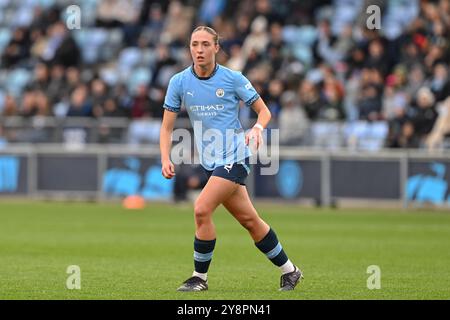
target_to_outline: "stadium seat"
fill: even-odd
[[[106,30],[101,28],[92,28],[86,35],[86,41],[84,49],[85,57],[87,63],[95,63],[99,61],[100,55],[100,51],[104,50],[103,46],[107,40],[108,34]]]
[[[74,3],[73,2],[72,0],[56,0],[56,4],[60,7],[66,7]]]
[[[0,9],[2,10],[8,6],[12,0],[0,0]]]
[[[355,121],[357,122],[349,123],[345,124],[343,129],[346,141],[348,147],[353,148],[370,151],[376,151],[382,149],[388,133],[388,124],[383,121],[374,122],[370,123],[366,121]]]
[[[141,67],[134,69],[131,73],[129,78],[127,82],[128,84],[128,88],[131,93],[135,93],[137,89],[140,85],[148,85],[150,82],[152,78],[152,74],[149,68]]]
[[[19,96],[25,87],[29,82],[32,78],[32,74],[30,72],[25,69],[21,68],[22,69],[15,69],[11,72],[9,74],[7,78],[7,80],[5,84],[6,89],[10,92],[15,96]]]
[[[301,44],[296,44],[292,49],[293,54],[297,59],[303,63],[308,66],[311,66],[313,62],[313,55],[311,50],[308,46]]]
[[[14,12],[11,18],[10,25],[12,27],[27,27],[32,23],[33,19],[33,11],[28,6],[22,5],[18,10]]]
[[[54,6],[56,1],[54,0],[38,0],[36,1],[39,6],[45,8],[49,8],[53,6]]]
[[[2,28],[1,30],[0,28],[0,56],[3,52],[3,51],[9,43],[11,38],[11,32],[10,30],[6,28]]]
[[[107,30],[102,28],[93,28],[89,34],[88,32],[88,35],[87,40],[90,45],[98,46],[102,46],[107,40],[109,35]]]
[[[314,44],[317,39],[318,35],[318,31],[316,27],[310,25],[307,25],[297,28],[297,43],[301,43],[305,45],[310,47]]]
[[[110,49],[104,47],[108,40],[109,35],[108,31],[102,28],[83,28],[78,30],[74,30],[72,33],[76,42],[82,50],[83,58],[84,61],[89,64],[98,62],[103,55],[101,52]]]
[[[141,52],[138,48],[133,47],[129,47],[122,50],[119,55],[118,64],[119,71],[127,74],[140,62],[142,57]]]
[[[117,70],[117,69],[111,66],[106,66],[102,68],[101,68],[99,72],[100,78],[106,83],[111,86],[115,86],[115,85],[119,84],[120,80],[121,80],[121,76]]]
[[[81,0],[80,2],[82,7],[89,6],[95,8],[96,8],[96,5],[97,7],[99,1],[97,0]]]
[[[311,133],[312,137],[311,136],[313,146],[322,148],[335,149],[339,148],[343,146],[342,131],[342,127],[341,123],[333,122],[319,122],[312,123],[311,129]]]
[[[5,9],[7,10],[2,10],[3,18],[2,16],[3,21],[3,25],[8,27],[10,28],[14,26],[15,10],[13,9]]]
[[[5,94],[1,89],[0,92],[0,115],[1,115],[4,108],[5,98]]]
[[[156,55],[155,50],[148,48],[146,49],[141,50],[142,57],[141,61],[143,66],[152,67],[155,65],[156,59],[157,58]]]
[[[295,44],[298,39],[297,35],[298,27],[294,25],[290,25],[292,26],[285,26],[282,31],[282,35],[283,39],[288,45],[292,45]]]
[[[114,46],[120,47],[122,45],[123,37],[123,33],[122,29],[118,28],[114,29],[112,29],[109,31],[108,38],[108,44]]]
[[[382,27],[386,36],[390,39],[396,39],[413,20],[418,16],[419,12],[419,6],[416,1],[404,0],[392,0],[387,3],[387,8],[386,13],[383,17],[382,22]]]
[[[4,85],[6,82],[8,77],[8,73],[7,70],[1,69],[0,70],[0,88],[5,88],[5,85]]]
[[[348,24],[352,24],[356,19],[358,15],[362,10],[365,1],[357,0],[334,0],[333,7],[334,5],[334,16],[331,22],[331,26],[333,34],[340,34],[343,27]]]
[[[159,133],[161,126],[161,122],[158,120],[153,121],[145,120],[135,120],[130,123],[128,134],[128,143],[131,145],[138,145],[142,143],[153,143],[155,144],[159,142]]]

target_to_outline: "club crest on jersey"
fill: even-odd
[[[224,90],[219,88],[219,89],[216,90],[216,95],[217,97],[222,98],[224,95]]]

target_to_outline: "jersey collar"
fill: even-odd
[[[201,77],[197,75],[194,69],[194,64],[192,64],[191,68],[191,72],[192,72],[194,76],[200,80],[207,80],[213,77],[216,73],[219,68],[219,66],[216,62],[216,65],[212,73],[207,77]]]

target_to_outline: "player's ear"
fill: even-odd
[[[217,54],[218,53],[220,49],[220,45],[218,44],[216,44],[215,47],[215,53]]]

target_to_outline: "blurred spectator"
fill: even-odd
[[[34,89],[39,90],[47,91],[48,86],[50,79],[49,69],[47,65],[44,63],[37,63],[34,70],[34,78],[32,82],[30,87]]]
[[[144,28],[141,35],[145,36],[147,40],[148,38],[149,46],[156,47],[160,40],[160,36],[163,30],[165,21],[164,18],[164,13],[162,8],[160,4],[153,3],[149,9],[148,18],[148,22],[144,24]]]
[[[0,123],[0,149],[4,148],[8,143],[8,138],[7,140],[6,135],[5,133],[2,125]]]
[[[282,108],[280,112],[279,119],[280,140],[280,144],[284,145],[299,146],[303,142],[307,130],[309,126],[309,121],[304,111],[298,101],[295,92],[291,91],[286,91],[281,97],[281,102]]]
[[[393,148],[418,148],[420,143],[418,136],[416,135],[413,123],[409,121],[407,121],[401,126],[401,130],[399,135],[392,141],[390,147]]]
[[[274,119],[277,119],[282,106],[281,105],[281,100],[280,102],[281,94],[282,96],[284,90],[284,86],[282,81],[278,79],[275,79],[269,82],[269,83],[267,95],[263,98],[270,111]]]
[[[132,96],[131,96],[127,90],[127,87],[123,84],[118,84],[114,89],[112,95],[117,101],[118,106],[119,110],[124,113],[124,116],[130,117],[131,115],[131,111],[133,100]]]
[[[140,85],[138,88],[137,93],[133,100],[131,110],[131,117],[134,118],[140,118],[144,116],[150,116],[151,110],[150,103],[150,99],[148,93],[148,88],[144,85]]]
[[[104,111],[105,102],[108,98],[108,90],[107,86],[103,80],[97,78],[93,80],[92,80],[90,88],[90,95],[89,99],[93,109],[92,110],[93,114],[95,117],[99,117],[103,115]]]
[[[24,28],[18,28],[12,33],[12,38],[10,42],[7,46],[1,58],[1,62],[0,67],[8,68],[12,67],[17,64],[23,60],[28,58],[29,54],[30,41],[29,36],[29,31]]]
[[[416,64],[411,67],[409,74],[408,72],[408,74],[407,83],[405,89],[407,96],[408,94],[408,99],[411,100],[411,98],[416,96],[418,90],[424,85],[425,81],[425,73],[423,68],[420,64]]]
[[[402,64],[406,66],[408,69],[415,65],[420,65],[421,61],[423,60],[423,56],[422,56],[416,43],[408,39],[408,43],[407,41],[402,48],[402,55],[400,60]]]
[[[301,100],[300,103],[304,108],[307,115],[310,120],[318,120],[320,111],[324,103],[320,95],[318,87],[315,84],[308,80],[303,80],[300,86],[300,90],[299,95]]]
[[[393,119],[398,111],[399,110],[406,111],[408,104],[408,97],[406,93],[396,88],[395,84],[391,82],[385,88],[383,99],[382,113],[383,113],[382,117],[388,121]]]
[[[372,68],[363,68],[361,75],[361,82],[360,84],[359,95],[356,101],[356,105],[358,109],[359,115],[359,119],[364,120],[376,121],[382,119],[382,107],[383,83],[383,77],[381,73],[378,69]]]
[[[42,116],[46,116],[50,115],[50,111],[48,98],[44,92],[38,89],[29,90],[24,93],[22,101],[20,108],[20,114],[25,117]]]
[[[70,66],[77,66],[80,61],[80,52],[78,47],[70,33],[67,30],[66,25],[61,21],[59,21],[49,27],[47,33],[49,34],[45,49],[42,56],[45,61],[51,62],[55,64],[60,64],[67,67]]]
[[[386,76],[390,68],[390,59],[389,55],[385,51],[385,45],[381,39],[375,39],[370,42],[368,49],[368,54],[365,65],[367,68],[374,69],[380,71],[382,76]]]
[[[443,63],[439,63],[435,65],[433,71],[433,75],[430,80],[429,86],[435,97],[437,102],[443,101],[445,99],[450,95],[450,79],[448,67],[448,63],[447,65]]]
[[[245,61],[242,54],[242,50],[240,45],[238,44],[233,44],[230,48],[230,57],[226,63],[226,66],[231,69],[234,70],[238,71],[242,71],[245,65]]]
[[[112,98],[107,98],[102,104],[98,105],[98,104],[94,106],[93,113],[94,117],[98,118],[103,117],[123,117],[124,115],[124,111],[118,107],[116,100]]]
[[[358,75],[364,67],[366,56],[365,52],[362,47],[358,46],[356,46],[351,49],[346,60],[347,64],[347,74],[349,78],[353,75]]]
[[[162,118],[163,109],[162,105],[164,98],[164,92],[158,88],[149,88],[143,84],[138,87],[137,93],[133,100],[131,104],[131,117],[134,118],[150,117],[157,118]]]
[[[65,77],[66,69],[61,64],[56,64],[51,67],[50,72],[50,79],[48,83],[46,92],[52,105],[53,104],[58,103],[60,99],[69,95],[69,90]]]
[[[283,62],[285,57],[284,48],[287,46],[283,39],[283,26],[277,22],[270,25],[270,39],[266,51],[266,57],[270,62],[273,71],[276,72],[282,68]]]
[[[416,104],[411,110],[409,116],[414,126],[414,129],[420,140],[422,142],[425,137],[430,133],[433,127],[438,115],[437,111],[435,107],[435,98],[433,94],[429,88],[423,87],[418,91],[416,100]]]
[[[163,44],[171,44],[179,47],[183,47],[187,43],[187,39],[189,39],[192,27],[192,24],[194,16],[194,10],[192,7],[184,6],[183,3],[177,0],[174,0],[170,2],[167,15],[166,16],[166,21],[163,32],[160,39]]]
[[[81,84],[75,88],[71,95],[69,108],[67,112],[67,117],[88,117],[92,115],[92,107],[88,100],[88,90],[86,85]]]
[[[245,61],[252,60],[261,55],[266,48],[269,42],[269,36],[267,30],[268,24],[266,18],[262,16],[258,16],[251,24],[251,32],[246,38],[243,44],[242,49],[242,53]]]
[[[381,118],[382,103],[381,98],[381,91],[379,87],[373,84],[366,84],[362,89],[361,94],[359,98],[358,105],[360,119],[365,120],[369,120],[373,121],[377,120]]]
[[[16,101],[13,96],[9,95],[6,95],[2,112],[0,115],[5,117],[12,116],[17,116],[18,114],[18,109]]]
[[[450,96],[443,102],[442,102],[439,108],[439,115],[437,120],[435,123],[431,133],[429,135],[426,140],[426,146],[431,150],[435,149],[439,147],[443,147],[443,143],[445,138],[450,136]]]
[[[66,76],[67,88],[70,93],[74,91],[77,86],[82,83],[80,70],[78,68],[72,67],[70,67],[66,69]]]
[[[199,19],[201,23],[211,25],[218,16],[222,13],[225,8],[226,4],[226,0],[204,0],[201,5],[198,12]]]
[[[321,106],[318,118],[320,120],[335,121],[344,120],[346,117],[346,115],[343,104],[343,96],[344,94],[342,86],[335,78],[331,77],[327,77],[324,82],[323,89],[324,104]]]
[[[389,129],[388,136],[386,140],[386,146],[389,148],[399,148],[400,146],[399,140],[401,136],[405,134],[403,127],[408,120],[406,113],[406,109],[397,106],[392,109],[392,114],[389,120]],[[414,131],[414,126],[411,130]],[[406,131],[410,130],[407,127]]]
[[[174,74],[175,66],[177,62],[170,53],[170,50],[168,46],[161,43],[157,48],[157,55],[154,70],[152,82],[153,85],[157,85],[164,86],[168,85],[169,80],[171,75]]]
[[[109,28],[120,27],[128,23],[135,21],[139,18],[139,11],[142,4],[142,0],[100,0],[97,9],[97,25],[101,27],[105,27]]]
[[[335,37],[332,33],[330,23],[328,20],[322,20],[319,25],[319,38],[316,49],[319,57],[324,61],[330,65],[334,66],[340,61],[344,60],[347,56],[349,51],[353,46],[352,31],[352,25],[347,25],[343,27],[341,33],[339,37]]]

